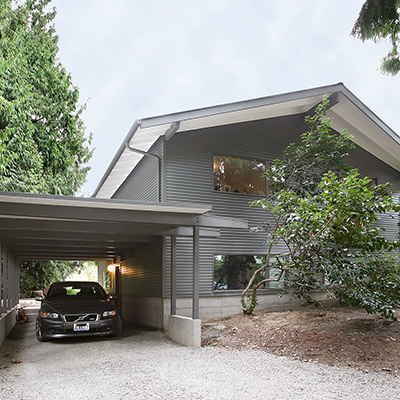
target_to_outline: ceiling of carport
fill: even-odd
[[[20,259],[54,259],[85,260],[112,259],[122,255],[127,249],[132,249],[141,243],[150,241],[156,236],[172,235],[191,235],[191,226],[198,226],[206,229],[213,228],[247,228],[247,222],[213,215],[210,206],[193,204],[147,203],[138,203],[122,200],[110,200],[4,192],[0,192],[0,235],[2,242],[7,244]]]

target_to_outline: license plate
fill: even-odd
[[[74,331],[89,331],[89,323],[77,323],[75,324],[74,325]]]

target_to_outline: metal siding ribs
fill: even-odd
[[[162,283],[162,260],[161,253],[162,249],[161,240],[159,239],[151,243],[146,243],[134,248],[132,252],[132,256],[128,255],[121,263],[121,289],[122,295],[128,295],[142,297],[161,297]]]
[[[156,202],[158,201],[158,189],[159,191],[158,175],[159,171],[158,160],[152,157],[148,157],[144,156],[137,166],[118,189],[112,197],[116,199],[124,199],[137,201]],[[150,152],[162,156],[162,141],[160,138],[149,151]]]
[[[303,115],[290,116],[217,127],[176,134],[172,140],[166,144],[167,148],[167,201],[185,201],[211,204],[213,208],[212,213],[221,216],[234,217],[248,220],[250,227],[254,227],[271,218],[261,209],[249,206],[250,202],[259,197],[234,193],[214,192],[213,187],[213,155],[217,154],[244,157],[252,157],[262,160],[270,161],[280,156],[288,144],[300,141],[300,134],[308,130],[303,121]],[[213,295],[212,287],[213,277],[213,254],[265,254],[264,235],[242,230],[221,229],[220,238],[200,238],[200,295]],[[378,178],[380,183],[388,180],[394,183],[394,189],[398,199],[400,193],[400,176],[395,170],[359,147],[351,156],[352,163],[363,174]],[[177,238],[177,295],[190,297],[192,288],[192,238]],[[386,228],[386,234],[393,238],[398,234],[398,216],[394,219],[386,215],[380,219],[380,224]],[[164,296],[169,296],[170,280],[170,261],[169,239],[166,244]],[[274,252],[280,252],[285,249],[283,244],[275,247]]]

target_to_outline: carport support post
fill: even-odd
[[[2,279],[3,273],[3,263],[2,242],[0,238],[0,318],[3,313],[3,294],[4,290],[3,285],[3,277]]]
[[[194,225],[193,230],[193,289],[192,312],[192,319],[198,319],[199,313],[199,255],[199,227]]]
[[[171,315],[176,315],[176,236],[172,234],[171,239],[171,309],[170,311]]]
[[[122,307],[121,290],[120,273],[121,273],[120,269],[120,265],[119,265],[115,267],[115,289],[117,297],[117,306],[118,312],[122,319]]]
[[[9,285],[8,264],[8,254],[6,246],[3,245],[2,250],[2,254],[3,274],[2,278],[3,282],[3,296],[2,309],[4,313],[7,313],[9,304],[8,298],[9,290],[8,285]]]

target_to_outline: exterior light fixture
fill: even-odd
[[[115,272],[116,266],[117,265],[111,264],[107,266],[107,270],[111,273]]]

